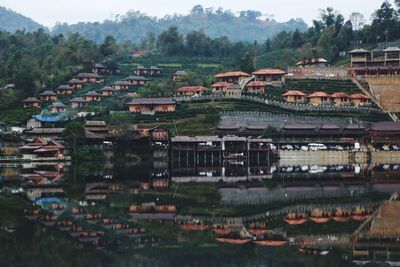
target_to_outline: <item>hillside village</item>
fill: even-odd
[[[203,36],[203,31],[188,33],[185,42],[175,26],[159,35],[157,44],[171,36],[179,40],[152,50],[146,42],[141,45],[119,44],[110,36],[100,45],[78,35],[50,36],[40,30],[34,33],[17,32],[15,36],[0,32],[0,43],[8,38],[22,43],[41,42],[34,57],[35,71],[30,71],[30,62],[21,60],[19,70],[0,68],[0,82],[6,84],[0,91],[0,95],[11,100],[0,99],[0,132],[0,241],[6,249],[0,253],[0,260],[35,266],[59,265],[72,266],[174,266],[249,266],[347,266],[377,264],[398,264],[400,260],[400,199],[400,42],[362,42],[366,34],[376,33],[375,27],[354,30],[354,37],[331,51],[320,49],[328,33],[336,27],[334,40],[341,39],[350,26],[332,8],[323,9],[321,23],[327,23],[319,34],[317,21],[307,32],[290,32],[292,40],[307,43],[290,48],[293,53],[270,47],[289,34],[284,32],[262,44],[227,43],[225,49],[217,48],[211,52],[192,41],[198,38],[213,47],[226,41],[223,37],[214,39]],[[197,6],[189,17],[224,16]],[[234,19],[248,21],[253,13],[249,10]],[[11,66],[20,52],[7,58],[3,66]],[[78,25],[57,25],[56,31],[82,26]],[[305,39],[315,37],[312,50]],[[260,47],[274,51],[257,52]],[[134,20],[147,17],[138,13]],[[11,73],[7,79],[1,79],[4,73]],[[45,60],[35,60],[49,53]]]

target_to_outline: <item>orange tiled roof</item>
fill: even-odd
[[[308,98],[314,98],[323,97],[330,98],[332,97],[328,94],[324,92],[314,92],[314,93],[309,95]]]
[[[251,75],[242,71],[233,71],[231,72],[221,73],[214,76],[215,78],[219,78],[234,77],[250,77]]]
[[[353,94],[349,97],[352,99],[369,99],[371,98],[363,94]]]
[[[230,83],[226,82],[221,81],[223,82],[218,82],[213,84],[212,87],[226,87],[230,85],[228,84]]]
[[[266,86],[266,83],[262,81],[253,81],[251,82],[246,86],[251,87],[255,87]]]
[[[265,69],[261,69],[256,71],[251,74],[255,75],[285,75],[286,73],[286,71],[280,69],[276,69],[266,68]]]
[[[344,93],[340,92],[336,93],[334,93],[330,96],[333,98],[349,98],[350,96]]]
[[[300,91],[296,90],[291,90],[282,95],[282,96],[286,97],[284,96],[306,96],[306,94]]]

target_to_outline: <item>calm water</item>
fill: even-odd
[[[158,204],[176,204],[179,215],[206,219],[208,224],[231,216],[245,220],[261,214],[269,229],[283,229],[289,237],[326,237],[330,235],[339,237],[350,235],[362,222],[350,222],[342,224],[329,223],[324,225],[309,224],[298,226],[289,226],[274,218],[271,214],[299,208],[305,209],[347,207],[360,207],[374,208],[400,188],[400,166],[395,164],[357,165],[326,165],[302,164],[291,166],[278,162],[269,162],[265,157],[252,159],[248,162],[221,162],[209,159],[194,161],[191,157],[171,160],[165,158],[153,159],[151,153],[143,149],[139,159],[128,151],[116,151],[114,161],[103,164],[57,164],[0,166],[1,193],[0,198],[0,266],[353,266],[351,245],[348,241],[337,244],[326,244],[320,248],[329,251],[329,256],[309,255],[300,254],[296,245],[279,248],[266,248],[253,245],[222,245],[215,242],[215,236],[212,231],[187,233],[181,231],[173,222],[128,222],[127,209],[130,205],[151,202]],[[103,218],[114,218],[118,221],[144,228],[153,241],[143,244],[103,228],[99,224],[87,225],[88,232],[102,230],[106,232],[97,245],[80,241],[54,226],[46,226],[38,220],[26,220],[23,209],[32,209],[32,203],[56,198],[66,205],[64,213],[60,215],[59,220],[68,220],[70,209],[81,204],[89,204],[84,211],[103,214]],[[47,187],[61,189],[33,194],[29,189]],[[104,192],[98,188],[105,185],[114,185]],[[23,188],[24,192],[18,192],[18,188]],[[102,198],[93,200],[93,196]]]

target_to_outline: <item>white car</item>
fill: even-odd
[[[326,145],[322,144],[308,144],[308,149],[311,151],[315,151],[326,150],[328,149]]]
[[[384,151],[390,151],[390,147],[388,146],[383,146],[382,149]]]
[[[285,145],[281,147],[283,148],[281,149],[288,150],[293,150],[294,149],[292,145]]]
[[[304,151],[308,151],[309,150],[307,146],[301,146],[301,150]]]

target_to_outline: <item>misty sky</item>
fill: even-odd
[[[291,18],[304,18],[307,23],[309,23],[318,16],[320,8],[331,6],[338,10],[346,17],[352,12],[357,11],[363,13],[366,19],[369,20],[372,13],[382,4],[383,0],[273,0],[192,0],[125,0],[0,0],[0,6],[4,6],[25,15],[46,26],[52,27],[57,22],[63,22],[74,23],[82,21],[102,21],[111,17],[117,14],[123,14],[130,10],[138,10],[149,15],[162,17],[166,14],[186,14],[195,4],[200,4],[204,7],[222,7],[225,9],[230,9],[234,12],[247,9],[258,10],[266,14],[273,14],[276,21],[285,21]]]

